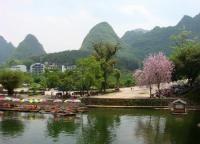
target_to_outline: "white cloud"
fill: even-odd
[[[73,13],[68,13],[61,15],[39,15],[34,13],[28,12],[23,12],[12,10],[8,10],[4,9],[3,14],[4,15],[0,15],[0,19],[5,20],[1,24],[0,31],[1,31],[0,35],[3,35],[8,41],[12,41],[16,47],[19,42],[23,40],[25,36],[29,33],[31,33],[35,35],[43,45],[47,52],[56,52],[66,50],[75,49],[79,49],[83,40],[83,39],[93,25],[94,26],[99,20],[99,19],[90,14],[86,9],[81,9],[72,14]]]
[[[119,11],[120,11],[125,14],[131,15],[138,14],[142,14],[148,16],[149,14],[149,12],[144,6],[140,5],[123,5],[119,7]]]

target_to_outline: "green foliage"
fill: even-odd
[[[190,40],[185,39],[187,38],[181,38],[179,43],[176,47],[176,49],[171,57],[171,58],[175,65],[175,76],[177,79],[186,78],[188,79],[191,85],[200,74],[200,43]],[[178,38],[180,38],[180,35],[178,35]]]
[[[46,76],[46,81],[47,87],[51,89],[52,88],[57,88],[58,87],[60,83],[59,72],[48,72],[44,75]]]
[[[109,76],[113,71],[115,63],[116,65],[116,60],[114,59],[114,55],[115,56],[118,49],[119,49],[119,45],[115,45],[108,43],[98,43],[94,45],[94,55],[96,59],[96,60],[100,62],[101,69],[103,73],[103,77],[102,88],[104,91],[105,93],[107,86],[108,81],[107,83],[107,81]]]
[[[7,89],[9,95],[12,95],[14,93],[14,89],[19,87],[22,84],[23,80],[23,73],[22,73],[18,71],[17,71],[3,70],[5,71],[1,71],[0,74],[0,82],[3,86],[6,90]]]
[[[100,89],[100,85],[102,81],[102,76],[101,63],[98,61],[92,56],[91,57],[80,59],[77,63],[76,75],[81,79],[79,79],[80,83],[80,86],[82,90],[87,90],[87,91],[91,89],[92,88]]]
[[[68,71],[65,71],[65,73],[61,73],[59,77],[60,79],[60,83],[58,87],[60,89],[58,90],[65,91],[75,90],[77,86],[77,83],[78,79],[77,81],[75,80],[76,78],[75,72],[70,70],[66,70]]]
[[[128,71],[122,71],[121,73],[121,77],[120,82],[121,86],[125,87],[134,86],[135,84],[135,79],[133,77],[133,73]]]
[[[47,54],[42,56],[36,57],[32,57],[31,60],[35,61],[33,62],[38,62],[38,58],[40,61],[40,62],[44,63],[45,62],[51,63],[55,63],[59,65],[74,65],[78,59],[86,57],[90,55],[91,53],[86,51],[78,50],[73,50],[69,51],[65,51],[56,53]]]
[[[119,69],[114,69],[114,74],[113,74],[116,80],[116,88],[119,88],[120,82],[121,73]]]
[[[189,92],[185,94],[185,98],[186,97],[190,100],[196,103],[196,104],[200,104],[200,86],[198,86],[193,88],[189,91]]]
[[[30,84],[31,85],[31,89],[35,91],[42,89],[46,89],[47,87],[47,79],[45,75],[30,75],[32,76],[32,80]]]
[[[192,33],[192,37],[199,39],[200,35],[200,15],[198,15],[194,17],[184,16],[181,20],[176,26],[163,27],[156,27],[153,29],[149,31],[139,30],[130,31],[126,32],[122,39],[130,48],[132,52],[132,55],[134,52],[135,57],[138,59],[142,60],[146,57],[151,53],[163,52],[165,55],[169,56],[173,50],[173,49],[170,48],[175,45],[175,42],[171,39],[169,38],[173,35],[175,35],[183,31],[189,31]]]

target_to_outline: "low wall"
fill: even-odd
[[[177,98],[170,98],[162,99],[154,98],[148,99],[150,98],[146,99],[122,99],[106,98],[83,98],[82,101],[85,105],[97,105],[114,106],[168,106],[170,102],[174,101]]]

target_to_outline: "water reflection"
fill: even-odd
[[[67,135],[72,135],[76,132],[75,131],[79,126],[79,124],[77,123],[75,123],[75,118],[71,117],[67,118],[50,118],[47,122],[47,135],[54,138],[58,138],[58,136],[62,133],[69,134]]]
[[[21,115],[19,117],[22,119],[29,120],[33,120],[44,119],[48,118],[43,114],[37,113],[21,113]]]
[[[165,130],[166,118],[165,118],[158,116],[151,116],[150,114],[150,116],[139,119],[138,118],[137,124],[137,128],[135,133],[137,137],[139,137],[144,140],[143,141],[144,144],[170,144],[169,134],[164,132],[166,131]]]
[[[200,113],[196,112],[196,113],[191,112],[185,116],[175,116],[166,111],[141,110],[125,109],[92,109],[87,113],[82,115],[78,118],[73,118],[59,119],[55,118],[51,115],[42,114],[34,113],[6,113],[0,117],[0,143],[16,144],[29,143],[46,143],[50,144],[59,143],[82,144],[152,144],[196,144],[200,143],[200,128],[197,127],[197,125],[200,121]]]
[[[18,119],[12,119],[2,118],[2,121],[0,121],[0,131],[2,135],[6,136],[10,136],[14,137],[12,136],[17,136],[21,135],[24,131],[25,126],[24,125],[22,121]]]
[[[120,124],[120,120],[119,115],[113,115],[112,112],[108,111],[93,111],[86,117],[82,119],[82,123],[81,128],[80,135],[78,138],[77,144],[109,144],[113,142],[116,137],[115,130],[119,125]]]
[[[198,112],[194,112],[189,115],[185,116],[176,116],[175,118],[173,117],[168,118],[166,122],[166,127],[165,132],[169,134],[170,135],[170,139],[172,144],[176,143],[177,144],[195,144],[200,143],[200,128],[197,127],[197,125],[200,121],[200,113]]]

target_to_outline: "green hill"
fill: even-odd
[[[32,57],[31,60],[33,60],[35,62],[42,62],[42,63],[46,62],[51,63],[55,63],[59,65],[71,65],[75,64],[76,60],[81,58],[86,57],[90,55],[90,52],[86,51],[78,50],[73,50],[69,51],[66,51],[55,53],[46,54],[41,56]]]
[[[8,43],[1,35],[0,38],[0,63],[2,63],[6,61],[12,54],[15,48],[14,47],[12,44],[13,43]]]
[[[45,54],[46,54],[46,53],[43,47],[34,35],[28,34],[25,38],[18,46],[14,52],[14,55],[13,53],[12,58],[21,59],[27,58],[35,56],[39,56]]]
[[[103,23],[100,23],[94,26],[89,32],[83,41],[83,42],[80,49],[83,50],[89,51],[93,51],[93,44],[100,42],[108,42],[114,44],[116,44],[120,42],[120,40],[116,33],[114,31],[112,27],[106,22],[101,22]]]
[[[129,55],[128,50],[130,49],[128,45],[121,40],[117,35],[111,26],[106,22],[102,22],[96,25],[92,28],[84,39],[81,46],[80,50],[88,51],[92,52],[93,50],[93,45],[97,43],[101,42],[105,43],[118,44],[120,48],[118,55],[120,55],[122,57],[127,57]]]
[[[193,35],[196,39],[200,39],[200,14],[192,18],[193,17],[188,16],[184,16],[178,24],[174,26],[165,27],[161,28],[162,27],[156,27],[150,31],[134,31],[136,30],[126,32],[122,38],[120,39],[130,46],[130,51],[133,51],[135,56],[139,59],[143,59],[150,53],[155,53],[161,51],[168,55],[172,52],[172,48],[171,48],[174,44],[174,43],[170,38],[171,36],[179,33],[182,31],[191,31]]]

